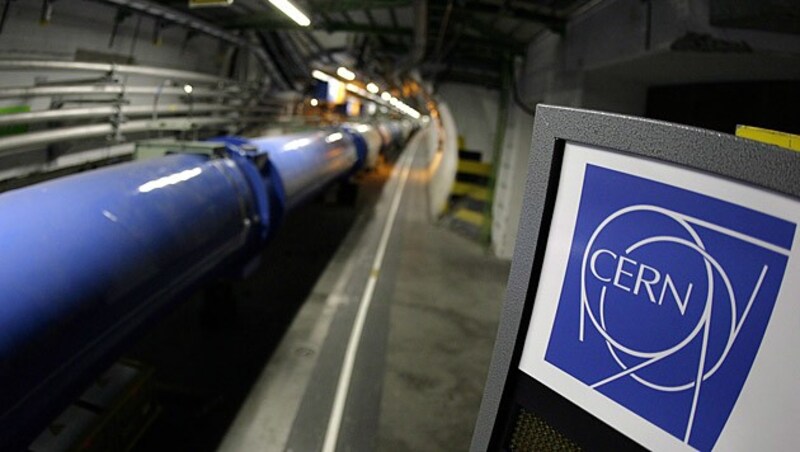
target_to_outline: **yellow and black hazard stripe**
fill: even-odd
[[[796,151],[800,151],[800,135],[793,134],[745,125],[738,125],[736,129],[736,136],[774,145]]]
[[[451,190],[450,199],[450,210],[451,224],[457,228],[472,235],[479,236],[487,221],[491,221],[485,216],[491,199],[489,187],[489,183],[492,172],[492,165],[480,161],[481,153],[462,149],[459,153],[459,158],[455,182]]]

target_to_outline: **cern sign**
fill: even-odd
[[[736,404],[758,352],[779,293],[795,233],[795,224],[727,201],[633,175],[589,164],[585,170],[576,222],[554,320],[547,343],[544,360],[691,447],[700,450],[712,450]]]

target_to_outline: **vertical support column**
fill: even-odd
[[[502,63],[503,67],[501,71],[501,85],[498,110],[498,116],[495,131],[492,156],[492,168],[489,176],[488,185],[488,196],[487,201],[484,206],[484,221],[481,228],[481,240],[485,243],[490,243],[491,238],[492,218],[492,207],[496,180],[500,157],[502,150],[507,128],[509,110],[510,84],[510,71],[511,67],[509,55],[504,54]]]

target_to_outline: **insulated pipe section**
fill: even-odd
[[[340,131],[328,131],[252,140],[252,144],[262,151],[266,151],[280,178],[286,198],[286,205],[289,210],[322,191],[328,184],[341,177],[348,174],[358,161],[356,149],[352,139]]]
[[[356,146],[351,136],[339,130],[329,130],[263,138],[247,139],[236,137],[224,137],[211,140],[224,142],[258,154],[266,154],[272,167],[277,175],[279,187],[277,187],[278,201],[285,209],[291,209],[318,193],[330,183],[339,178],[348,175],[359,162]]]
[[[374,169],[377,165],[379,154],[383,144],[383,140],[379,131],[374,126],[367,124],[361,124],[349,123],[342,126],[342,129],[351,136],[356,146],[360,164],[356,169]]]
[[[405,140],[402,129],[399,122],[395,121],[385,123],[389,137],[390,146],[389,144],[390,149],[397,149],[401,147]]]
[[[389,150],[393,147],[393,137],[390,129],[387,123],[379,123],[376,127],[381,137],[382,141],[382,145],[381,149],[383,153]]]
[[[0,224],[3,239],[0,243],[0,285],[3,289],[0,310],[0,450],[18,450],[28,445],[14,442],[31,438],[52,410],[69,402],[58,398],[73,395],[88,378],[109,364],[108,359],[145,321],[154,317],[166,304],[255,240],[253,220],[257,203],[252,188],[253,184],[234,159],[181,154],[92,171],[5,193],[0,198]]]
[[[418,128],[418,123],[405,120],[400,121],[389,121],[379,123],[375,126],[382,140],[382,152],[401,148],[407,142],[411,135]]]

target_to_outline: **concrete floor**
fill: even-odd
[[[337,450],[436,451],[467,450],[479,407],[510,263],[493,258],[484,247],[432,223],[427,214],[427,173],[421,139],[412,141],[372,210],[363,212],[314,289],[264,371],[222,443],[221,451],[264,450],[311,451],[335,445]],[[342,371],[370,276],[378,274],[362,333],[354,335],[357,348],[341,414],[341,422],[329,421],[347,373]],[[402,194],[383,260],[376,265],[375,258],[391,209],[400,189]],[[403,186],[402,169],[408,163],[408,177]]]
[[[234,296],[236,309],[216,311],[209,317],[200,294],[159,326],[131,350],[134,358],[156,365],[164,413],[136,450],[305,451],[322,450],[326,444],[340,450],[443,451],[468,449],[483,390],[510,263],[493,258],[484,247],[431,222],[427,215],[427,177],[421,140],[413,139],[398,162],[366,177],[357,205],[350,208],[317,202],[292,214],[264,255],[264,265],[256,275],[225,290],[205,291],[213,306]],[[385,255],[376,269],[375,262],[393,206],[399,195],[399,208],[386,242]],[[342,401],[340,422],[330,422],[338,394]],[[374,283],[369,309],[363,309],[366,287]],[[353,352],[352,372],[342,372],[349,352]],[[365,320],[361,334],[352,334],[360,316]],[[406,165],[409,173],[404,185],[402,174]]]
[[[391,305],[390,323],[378,435],[378,449],[388,451],[463,451],[468,450],[487,372],[509,267],[508,263],[492,258],[483,246],[431,223],[427,215],[424,178],[412,178],[406,188],[407,201],[397,224],[396,232],[403,244],[397,247],[395,256],[399,262]]]

